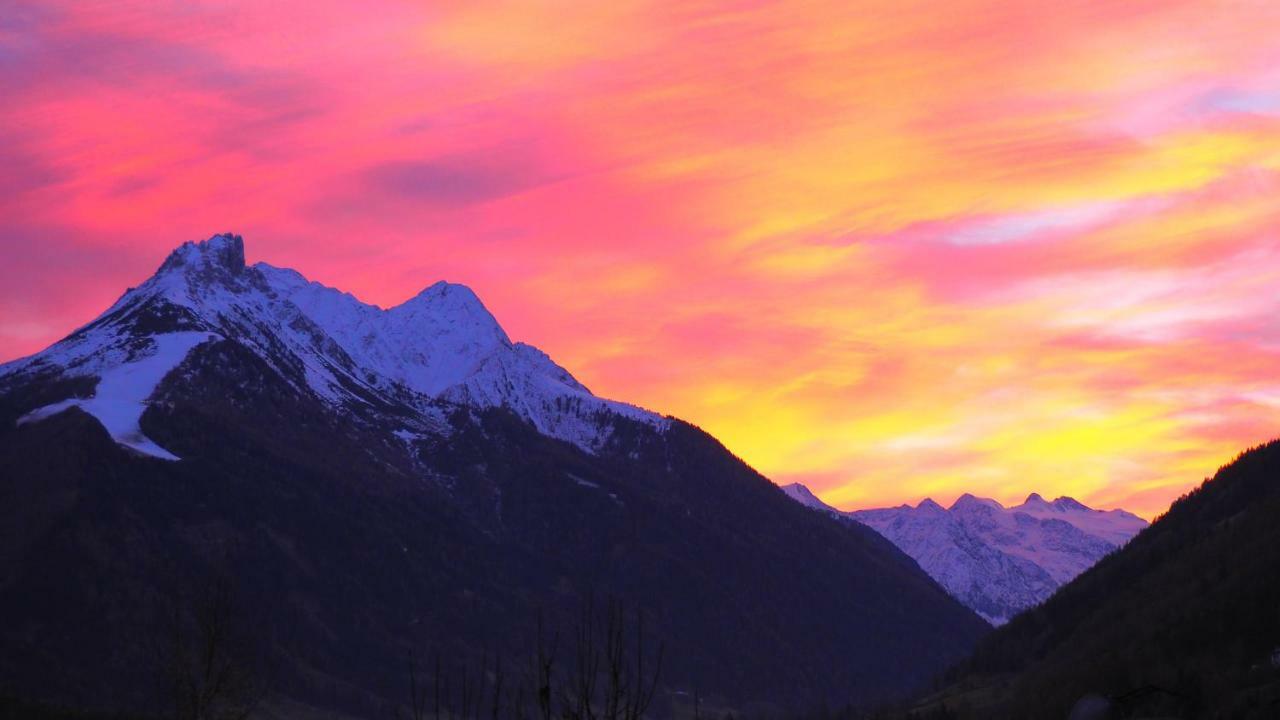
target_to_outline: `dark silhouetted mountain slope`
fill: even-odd
[[[241,239],[225,234],[177,249],[152,279],[126,294],[102,316],[44,352],[0,368],[0,694],[92,708],[148,707],[168,621],[200,602],[212,577],[233,584],[241,622],[278,695],[363,716],[389,716],[389,707],[406,702],[408,656],[441,658],[446,672],[486,656],[526,657],[540,613],[549,627],[564,627],[589,597],[613,597],[648,614],[654,641],[666,645],[663,688],[718,696],[729,702],[794,706],[876,699],[914,688],[967,653],[988,628],[889,543],[867,528],[847,526],[803,509],[702,431],[686,423],[595,396],[539,350],[510,340],[472,292],[459,285],[436,284],[403,305],[385,310],[265,264],[245,265]]]
[[[981,642],[973,657],[951,674],[951,686],[925,704],[935,706],[942,697],[965,717],[1064,717],[1081,698],[1092,693],[1112,704],[1115,717],[1187,717],[1270,718],[1280,716],[1280,668],[1273,659],[1280,646],[1280,452],[1280,442],[1247,451],[1196,490],[1174,503],[1167,513],[1122,548],[1062,588],[1042,606],[1023,613]]]

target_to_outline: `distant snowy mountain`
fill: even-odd
[[[548,436],[569,441],[588,451],[597,450],[610,433],[609,417],[622,417],[663,428],[668,420],[633,406],[598,398],[537,348],[511,341],[470,288],[438,281],[401,305],[385,310],[305,278],[297,272],[260,263],[246,267],[242,237],[222,233],[202,242],[187,242],[171,253],[153,277],[125,294],[96,320],[39,354],[0,366],[0,380],[101,378],[92,397],[65,400],[33,410],[17,422],[33,422],[75,405],[99,419],[119,443],[141,453],[167,459],[178,458],[142,435],[137,423],[156,385],[199,344],[228,338],[249,346],[285,377],[336,407],[410,405],[418,411],[399,432],[405,437],[446,429],[445,415],[454,407],[507,407]]]
[[[964,494],[948,509],[928,498],[917,505],[843,513],[825,504],[801,484],[783,486],[784,493],[801,504],[870,526],[904,551],[956,598],[996,625],[1004,624],[1014,615],[1047,599],[1055,590],[1128,541],[1149,524],[1145,520],[1123,510],[1099,511],[1064,496],[1049,502],[1033,492],[1022,504],[1007,508],[996,501]]]

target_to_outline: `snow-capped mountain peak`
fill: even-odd
[[[945,508],[931,498],[926,498],[917,505],[915,509],[923,513],[929,513],[931,514],[948,512]],[[900,508],[906,510],[911,509],[909,505],[904,505]]]
[[[220,233],[202,241],[187,241],[171,252],[159,269],[157,274],[206,270],[218,270],[236,273],[243,271],[246,265],[243,240],[241,236],[231,233]]]
[[[1081,503],[1072,498],[1065,496],[1058,497],[1051,503],[1054,508],[1064,512],[1073,511],[1083,511],[1090,509]]]
[[[388,317],[404,325],[438,333],[449,332],[467,336],[468,341],[488,347],[511,346],[511,341],[497,321],[471,289],[464,285],[440,281],[431,285],[412,298],[386,311]]]
[[[1061,497],[1050,503],[1034,492],[1020,505],[1007,508],[995,500],[964,493],[947,509],[928,497],[916,505],[840,513],[831,509],[800,484],[785,487],[788,496],[808,506],[837,513],[841,518],[869,525],[915,559],[920,566],[955,597],[995,624],[1001,624],[1018,612],[1043,601],[1059,587],[1126,542],[1148,524],[1144,520],[1123,510],[1101,511],[1089,508],[1071,498]]]
[[[952,512],[980,512],[986,509],[997,511],[1003,511],[1005,508],[998,502],[993,499],[985,498],[979,498],[969,493],[965,493],[958,498],[949,509]]]
[[[783,492],[793,500],[810,508],[826,512],[839,514],[838,510],[819,499],[808,487],[800,483],[791,483],[791,484],[780,486]]]
[[[385,310],[346,293],[309,280],[296,271],[261,263],[246,265],[244,239],[232,233],[220,233],[200,242],[187,242],[172,251],[153,276],[124,295],[100,317],[42,353],[0,367],[0,382],[13,375],[105,378],[116,369],[139,361],[148,345],[162,345],[160,339],[174,333],[201,333],[200,338],[229,339],[250,349],[303,392],[312,393],[337,410],[376,403],[405,406],[422,416],[421,423],[440,428],[445,405],[479,408],[504,407],[533,424],[540,432],[593,450],[609,437],[610,418],[622,417],[664,428],[667,420],[636,407],[598,398],[540,350],[511,340],[470,287],[441,281],[432,284],[405,302]],[[161,374],[154,382],[185,359],[185,353]]]

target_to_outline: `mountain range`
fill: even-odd
[[[511,341],[470,288],[438,281],[401,305],[385,310],[306,279],[296,272],[261,263],[246,267],[242,239],[227,233],[199,243],[187,242],[172,253],[150,280],[128,292],[96,320],[44,352],[0,367],[0,378],[97,377],[99,381],[92,399],[72,398],[30,411],[19,423],[40,419],[74,405],[99,419],[117,442],[140,453],[171,460],[178,458],[143,435],[136,424],[157,384],[196,348],[232,338],[253,352],[296,389],[312,396],[334,409],[364,411],[403,404],[414,410],[395,434],[404,443],[448,426],[444,407],[507,408],[546,436],[566,440],[589,452],[607,440],[608,424],[595,421],[600,416],[622,417],[661,429],[667,420],[626,404],[599,399],[538,349]]]
[[[990,627],[870,528],[805,510],[701,430],[683,421],[595,395],[535,347],[512,341],[471,290],[438,282],[399,306],[382,309],[289,270],[246,262],[243,240],[229,232],[176,248],[147,281],[129,290],[100,316],[41,353],[0,366],[0,670],[0,695],[99,709],[151,711],[172,628],[191,628],[210,587],[229,588],[244,643],[270,672],[274,696],[330,712],[389,718],[406,707],[412,658],[435,657],[442,674],[455,677],[491,657],[526,659],[598,598],[610,598],[648,618],[642,630],[663,653],[661,687],[667,698],[700,694],[732,707],[778,708],[873,702],[911,691],[966,655]]]
[[[994,624],[1001,625],[1020,612],[1040,604],[1062,586],[1141,532],[1148,524],[1144,519],[1122,510],[1103,511],[1092,509],[1067,496],[1047,501],[1034,492],[1022,504],[1006,508],[995,500],[964,494],[947,509],[929,498],[913,506],[842,512],[822,502],[805,486],[793,483],[782,488],[790,498],[812,509],[873,528],[917,561],[922,568],[956,598]]]

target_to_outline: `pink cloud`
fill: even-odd
[[[776,477],[802,477],[870,504],[917,500],[924,494],[1009,493],[1032,472],[1043,495],[1076,494],[1155,509],[1237,448],[1265,438],[1280,412],[1248,397],[1275,376],[1278,338],[1271,295],[1280,207],[1276,204],[1278,8],[1182,0],[1127,3],[883,2],[612,4],[553,14],[536,4],[291,2],[219,3],[19,2],[0,18],[0,221],[0,360],[35,351],[81,324],[149,273],[174,244],[231,228],[247,236],[251,260],[267,260],[389,306],[442,277],[472,285],[515,337],[541,345],[597,391],[689,417],[726,439],[734,450]],[[1124,444],[1056,420],[1066,407],[1092,411]],[[1074,458],[1070,474],[1019,452],[1033,440]],[[920,437],[962,442],[907,455],[893,449]]]

